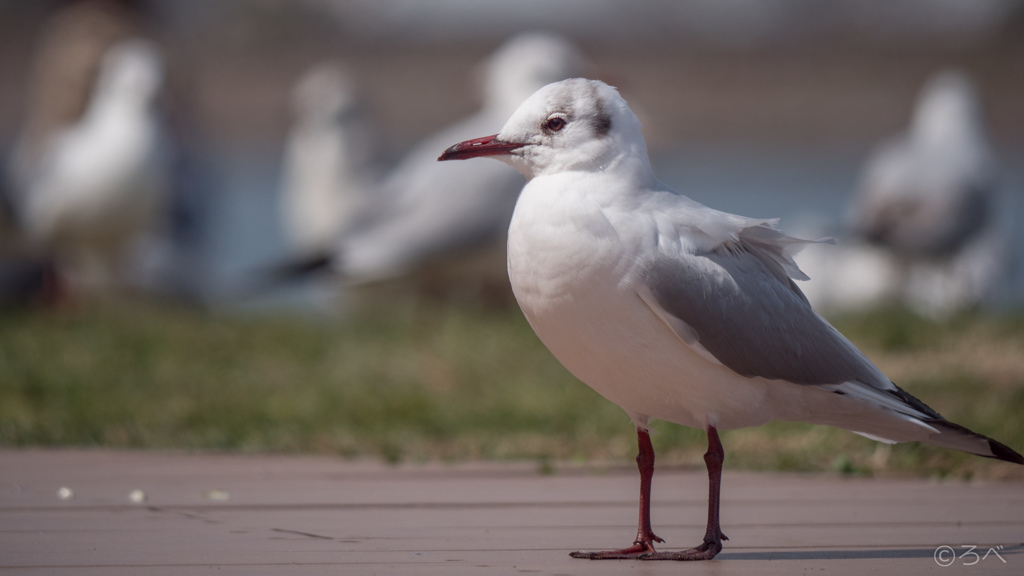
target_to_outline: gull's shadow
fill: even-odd
[[[937,547],[896,549],[866,549],[862,550],[832,549],[789,551],[771,550],[752,552],[722,552],[715,558],[723,560],[845,560],[898,559],[933,558]],[[1024,554],[1024,544],[1018,544],[997,549],[1001,556]],[[983,557],[991,546],[979,545],[974,551]],[[958,556],[968,550],[957,545],[951,546]]]

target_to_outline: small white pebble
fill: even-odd
[[[230,499],[230,493],[226,491],[222,490],[213,489],[204,492],[204,497],[210,500],[219,501],[226,501]]]
[[[70,488],[66,487],[60,487],[57,491],[57,495],[59,499],[64,500],[68,500],[74,498],[74,493]]]
[[[147,496],[144,491],[137,489],[130,492],[129,496],[129,500],[134,503],[142,503],[147,500]]]

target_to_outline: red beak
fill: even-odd
[[[506,154],[524,146],[525,144],[510,142],[497,141],[497,134],[464,141],[447,148],[439,157],[437,161],[456,160],[462,160],[477,157],[499,155]]]

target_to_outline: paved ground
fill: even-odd
[[[0,451],[0,573],[72,575],[241,574],[550,574],[858,574],[1024,574],[1024,484],[944,482],[777,474],[726,473],[723,491],[723,529],[732,539],[716,561],[696,564],[573,560],[569,550],[627,546],[634,534],[636,477],[635,470],[559,469],[555,475],[541,475],[533,464],[390,465],[316,457],[164,454],[151,452],[63,451]],[[695,545],[703,533],[707,476],[700,470],[662,470],[655,474],[654,527],[670,549]],[[933,559],[937,546],[951,546],[940,559],[954,564],[943,568]],[[975,544],[978,555],[995,548],[983,561],[963,546]]]

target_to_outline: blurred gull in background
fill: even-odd
[[[373,127],[358,97],[353,80],[346,69],[335,63],[322,63],[307,71],[298,81],[291,95],[293,122],[285,148],[281,207],[285,233],[293,251],[299,254],[315,254],[330,249],[340,232],[351,225],[353,217],[364,205],[373,175],[373,160],[378,147]]]
[[[59,299],[60,286],[56,279],[53,258],[28,239],[18,209],[20,196],[30,187],[49,145],[58,134],[81,119],[88,105],[103,54],[115,43],[139,35],[143,26],[141,14],[135,2],[128,0],[80,0],[64,3],[46,20],[34,49],[29,78],[20,86],[26,93],[29,106],[16,147],[0,172],[0,302],[8,306],[32,303],[53,303]]]
[[[9,181],[14,188],[21,189],[28,187],[47,148],[59,132],[80,121],[89,105],[104,54],[118,42],[141,36],[143,32],[143,18],[135,2],[127,0],[80,0],[67,3],[48,18],[35,47],[30,75],[26,89],[29,107],[20,137],[9,165]]]
[[[1009,279],[1011,218],[997,189],[995,162],[984,131],[981,107],[975,87],[963,73],[946,71],[931,78],[922,91],[909,130],[880,146],[866,164],[860,185],[850,208],[851,242],[830,255],[813,246],[801,259],[813,279],[806,290],[809,300],[825,309],[855,309],[887,301],[901,301],[925,316],[940,317],[994,300]]]
[[[162,82],[162,59],[155,46],[146,40],[132,39],[115,43],[103,56],[88,102],[79,120],[54,130],[46,139],[32,143],[38,151],[27,155],[22,147],[15,156],[13,203],[18,223],[30,243],[56,256],[61,273],[74,284],[91,289],[105,288],[126,280],[128,257],[142,234],[153,229],[166,201],[168,182],[167,148],[154,107]]]
[[[504,260],[506,231],[523,181],[521,174],[499,163],[436,163],[437,152],[453,142],[498,129],[525,98],[544,85],[583,73],[584,57],[564,39],[541,33],[526,33],[511,38],[493,54],[487,64],[482,108],[475,114],[424,139],[404,157],[373,194],[372,203],[361,212],[356,222],[340,234],[332,266],[352,285],[398,280],[421,294],[507,300],[510,296]]]

